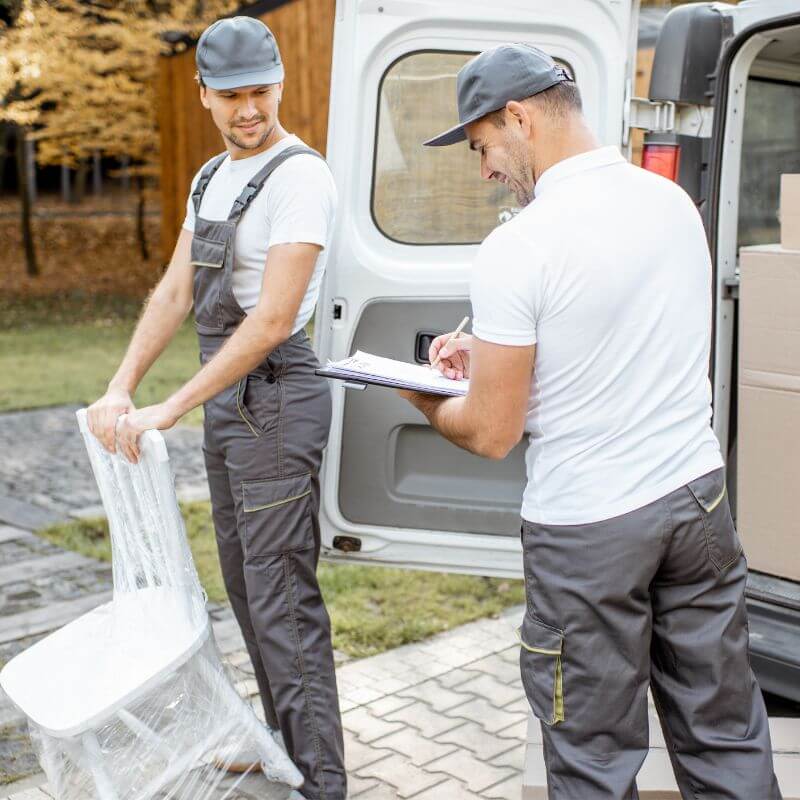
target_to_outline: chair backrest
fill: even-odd
[[[165,442],[159,431],[147,431],[140,438],[141,456],[137,464],[130,463],[121,453],[110,454],[88,429],[87,412],[83,409],[77,412],[78,420],[109,523],[112,555],[114,596],[145,590],[167,592],[174,600],[177,595],[183,596],[187,612],[198,626],[206,623],[205,594],[200,584],[188,544],[184,523],[179,507]]]

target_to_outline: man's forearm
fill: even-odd
[[[415,394],[412,400],[413,404],[427,417],[432,426],[443,436],[460,447],[476,454],[483,455],[478,437],[471,420],[466,404],[466,398],[445,398],[422,394]]]
[[[170,342],[189,312],[191,306],[186,307],[160,292],[157,286],[147,302],[123,359],[116,373],[109,383],[109,387],[118,388],[133,394],[142,378]]]
[[[166,401],[177,419],[236,382],[249,372],[290,335],[291,331],[284,321],[272,321],[255,313],[246,317],[220,350],[200,371]]]

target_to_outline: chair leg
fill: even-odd
[[[103,765],[103,757],[96,734],[91,731],[81,735],[81,741],[84,749],[87,766],[93,777],[99,796],[99,800],[120,800]]]
[[[175,754],[173,749],[167,742],[144,723],[125,709],[120,709],[117,713],[118,717],[129,730],[135,735],[146,740],[156,748],[168,761],[173,758]]]

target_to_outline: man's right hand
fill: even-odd
[[[116,453],[116,429],[117,421],[121,415],[136,410],[130,395],[126,390],[109,388],[105,394],[91,405],[88,410],[88,425],[91,432],[109,452]]]
[[[458,380],[469,378],[470,370],[470,352],[472,345],[472,336],[463,334],[448,343],[453,332],[439,335],[432,343],[429,350],[429,359],[432,365],[438,354],[441,358],[436,367],[442,374],[451,379]]]

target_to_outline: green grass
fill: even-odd
[[[330,563],[323,562],[319,569],[321,588],[332,619],[335,647],[353,657],[369,656],[406,643],[417,641],[464,623],[498,613],[507,607],[525,601],[522,581]],[[220,572],[208,502],[195,502],[182,505],[190,545],[201,581],[211,600],[221,602],[226,600]],[[61,547],[107,561],[111,559],[106,520],[100,519],[71,521],[45,529],[40,534]]]
[[[63,404],[89,404],[103,394],[124,353],[134,328],[139,304],[133,301],[98,301],[89,306],[70,299],[58,305],[53,300],[21,303],[2,309],[3,323],[0,333],[0,411],[35,408]],[[196,372],[199,365],[196,339],[191,321],[187,321],[147,375],[137,391],[134,401],[139,407],[163,400]],[[202,409],[194,409],[183,421],[192,424],[202,423]]]

